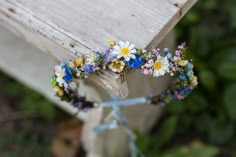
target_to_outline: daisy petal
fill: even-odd
[[[118,59],[122,57],[121,53],[120,55],[119,53],[117,56]]]
[[[119,53],[119,51],[115,50],[114,50],[110,53],[114,55],[120,54]]]
[[[136,53],[136,49],[132,49],[131,52],[132,53]]]
[[[126,56],[125,55],[125,60],[128,61],[130,60],[130,57]]]
[[[124,45],[124,47],[127,47],[128,49],[129,43],[127,40]]]
[[[131,54],[129,54],[129,57],[133,59],[137,58],[136,57],[135,55]]]
[[[166,73],[162,70],[160,70],[160,75],[164,75]]]
[[[118,51],[121,50],[119,49],[121,48],[117,45],[112,48]]]
[[[136,46],[134,44],[130,44],[132,45],[128,45],[130,46],[128,47],[130,50],[134,48]]]
[[[123,41],[119,41],[119,45],[120,47],[124,47],[124,43],[125,44]]]

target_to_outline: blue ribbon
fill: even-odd
[[[123,106],[131,106],[136,105],[143,104],[147,102],[147,99],[144,97],[140,97],[138,98],[121,100],[116,97],[112,95],[110,95],[112,101],[104,102],[99,103],[100,107],[111,107],[112,109],[110,114],[108,115],[109,117],[108,121],[110,120],[110,122],[108,122],[101,124],[95,127],[94,130],[96,133],[111,129],[115,129],[119,127],[123,127],[129,140],[129,147],[131,152],[131,156],[134,157],[139,157],[137,156],[144,157],[144,155],[140,153],[140,152],[135,141],[136,141],[136,137],[133,131],[129,128],[128,123],[126,118],[123,114],[120,107]]]
[[[120,106],[132,106],[136,105],[143,104],[147,103],[147,99],[144,97],[140,97],[136,98],[128,99],[121,100],[117,99],[119,100],[114,99],[113,101],[102,102],[98,105],[101,107],[105,107]]]

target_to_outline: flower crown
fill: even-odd
[[[193,69],[193,65],[190,61],[185,58],[184,52],[186,49],[185,44],[179,45],[177,49],[173,55],[167,47],[162,50],[158,49],[154,49],[150,51],[147,51],[143,49],[137,49],[134,44],[130,44],[127,40],[126,42],[121,41],[117,43],[113,40],[109,40],[108,42],[110,46],[103,52],[99,51],[94,51],[87,55],[83,57],[79,56],[74,60],[70,60],[66,62],[61,62],[60,65],[56,65],[54,69],[54,73],[51,80],[51,84],[57,96],[66,101],[70,103],[74,106],[81,110],[87,110],[87,109],[99,106],[98,103],[94,102],[87,101],[85,97],[78,94],[77,88],[79,84],[79,80],[87,78],[90,74],[98,73],[102,70],[109,70],[120,75],[124,74],[127,70],[136,69],[140,69],[143,75],[151,75],[155,77],[159,77],[168,74],[174,78],[173,82],[166,91],[159,95],[154,96],[154,95],[145,97],[146,99],[146,103],[150,104],[163,105],[170,102],[173,99],[183,99],[190,94],[192,90],[197,84],[197,78],[194,74]]]

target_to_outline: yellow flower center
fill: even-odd
[[[126,55],[128,55],[130,52],[131,51],[127,48],[122,48],[121,50],[121,54]]]
[[[154,69],[159,70],[161,69],[163,65],[161,61],[156,61],[154,65]]]

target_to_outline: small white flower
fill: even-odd
[[[88,55],[87,62],[91,64],[94,63],[97,58],[97,57],[98,56],[93,53],[92,53]]]
[[[168,70],[169,68],[169,62],[167,58],[168,57],[162,57],[159,55],[158,54],[157,59],[155,62],[153,66],[154,70],[153,76],[157,76],[156,77],[164,75]]]
[[[173,59],[174,61],[178,61],[180,58],[181,57],[174,56]]]
[[[112,54],[117,55],[117,57],[118,59],[122,57],[124,57],[125,60],[128,61],[131,59],[129,58],[135,59],[135,55],[136,51],[135,46],[134,44],[130,44],[127,40],[126,42],[120,41],[119,44],[114,46],[113,48],[114,50],[113,49]]]
[[[57,65],[56,67],[55,65],[55,69],[56,81],[58,82],[59,86],[61,86],[62,88],[63,84],[65,84],[65,81],[63,77],[65,76],[65,68],[64,70],[61,66]]]

